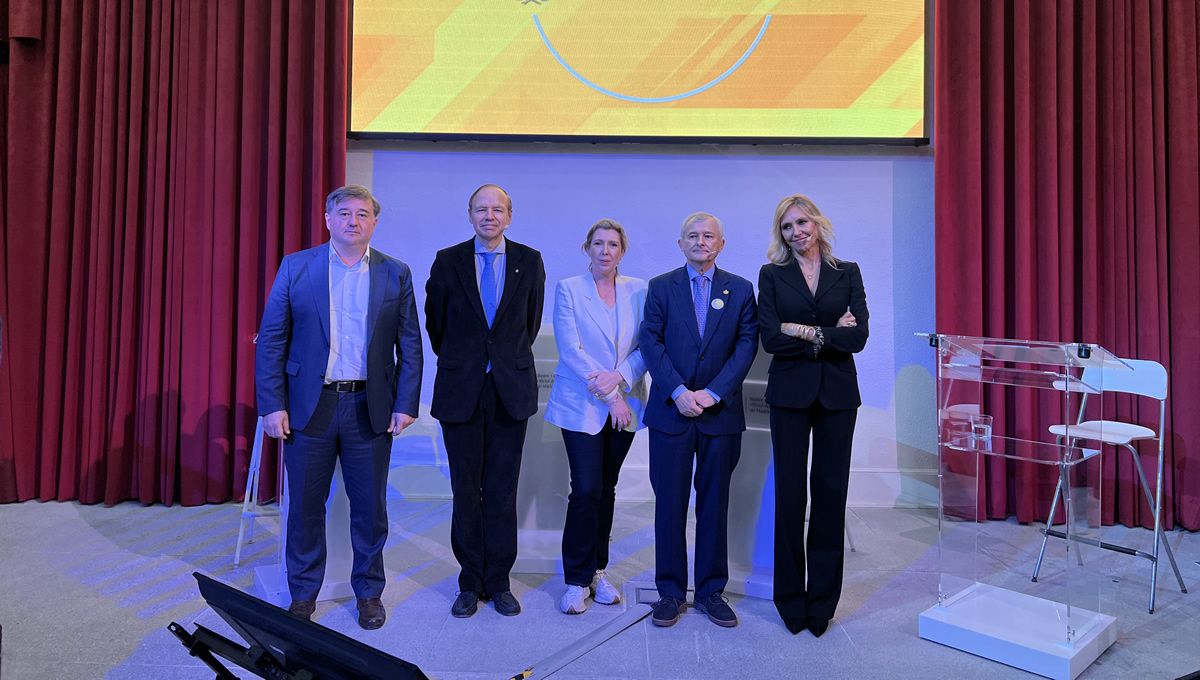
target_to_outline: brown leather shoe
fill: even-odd
[[[357,606],[359,614],[358,623],[363,629],[370,630],[378,629],[384,625],[386,618],[386,611],[379,597],[374,598],[364,599],[357,599]]]
[[[315,601],[311,600],[293,600],[288,608],[288,613],[305,620],[310,620],[315,610]]]

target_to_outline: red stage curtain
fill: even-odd
[[[13,0],[4,11],[8,61],[0,68],[2,141],[0,169],[4,249],[0,262],[0,316],[3,320],[3,355],[0,359],[0,502],[31,499],[116,503],[127,499],[193,505],[241,497],[255,424],[252,338],[281,255],[323,240],[322,197],[345,177],[348,9],[346,0],[153,1]],[[264,462],[264,489],[275,489],[275,456],[272,450]]]
[[[1200,16],[1193,0],[1117,0],[1105,1],[998,0],[994,2],[937,2],[935,21],[935,149],[937,322],[940,333],[1097,343],[1122,356],[1160,361],[1170,372],[1164,491],[1164,525],[1200,530],[1200,363],[1196,358],[1200,333],[1197,274],[1200,270],[1200,93]],[[1054,479],[1028,466],[996,459],[987,467],[987,513],[993,517],[1014,516],[1023,522],[1044,520],[1050,502],[1034,503],[1034,487],[1052,490]],[[1105,454],[1105,521],[1151,527],[1151,514],[1141,500],[1130,455]],[[1043,439],[1048,409],[1030,399],[989,405],[1009,434]],[[1105,400],[1105,414],[1157,427],[1158,408],[1125,398]],[[1143,466],[1153,476],[1155,449],[1141,448]]]

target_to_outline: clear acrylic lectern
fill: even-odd
[[[1084,367],[1122,367],[1122,360],[1096,345],[1011,340],[934,334],[927,337],[937,353],[937,413],[939,470],[938,559],[938,603],[920,615],[921,637],[1049,677],[1074,678],[1116,639],[1115,618],[1099,613],[1103,576],[1091,567],[1099,561],[1101,469],[1099,449],[1083,448],[1070,435],[1070,425],[1078,421],[1082,395],[1102,393],[1104,386],[1083,381]],[[1024,558],[1036,560],[1042,534],[1037,530],[1059,485],[1064,490],[1053,520],[1054,531],[1067,539],[1050,541],[1038,580],[1030,582]],[[1009,516],[1015,514],[1015,494],[1034,499],[1038,523],[1022,526]],[[1049,426],[1067,424],[1067,436],[1051,436]],[[1098,409],[1103,399],[1090,402]]]

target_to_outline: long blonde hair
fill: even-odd
[[[782,238],[780,224],[785,212],[794,205],[798,207],[815,223],[819,250],[822,260],[835,269],[840,261],[832,254],[832,243],[834,236],[833,226],[829,219],[825,217],[810,198],[801,194],[794,194],[781,200],[777,206],[771,228],[770,244],[768,250],[768,260],[777,265],[786,265],[794,259],[793,251]]]

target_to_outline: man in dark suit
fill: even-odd
[[[715,260],[725,243],[721,221],[708,213],[695,213],[684,219],[679,245],[687,261],[686,266],[650,280],[640,339],[642,354],[653,381],[644,419],[649,429],[650,478],[655,494],[656,583],[660,598],[653,606],[653,622],[660,626],[672,626],[686,608],[687,573],[686,518],[695,462],[696,513],[695,586],[694,606],[720,626],[735,627],[738,618],[722,595],[728,579],[727,552],[727,516],[730,478],[740,456],[741,437],[745,427],[741,387],[757,351],[756,304],[752,285],[746,279],[715,268]]]
[[[409,268],[402,262],[368,247],[381,207],[365,186],[349,185],[331,192],[325,202],[325,219],[331,242],[284,257],[267,301],[256,346],[256,396],[266,435],[284,440],[284,462],[287,473],[289,509],[285,560],[291,597],[290,613],[310,619],[325,571],[325,506],[335,465],[340,458],[349,505],[353,554],[351,584],[358,600],[359,624],[366,629],[381,628],[387,615],[380,599],[385,582],[382,554],[387,535],[386,489],[392,439],[416,419],[423,363],[420,330]]]
[[[527,421],[537,410],[538,389],[532,346],[541,325],[545,272],[540,252],[504,237],[512,216],[512,201],[502,187],[484,184],[468,200],[468,216],[476,237],[437,252],[427,284],[426,323],[431,345],[438,358],[431,413],[441,424],[449,463],[453,496],[451,544],[461,568],[458,594],[450,612],[460,619],[474,615],[480,599],[491,599],[498,613],[509,616],[519,614],[522,607],[510,590],[509,575],[517,554],[516,492]]]

